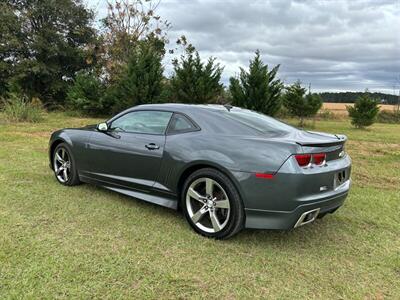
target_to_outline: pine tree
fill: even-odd
[[[96,116],[105,113],[103,109],[103,105],[101,100],[103,96],[105,88],[103,84],[98,77],[91,73],[83,71],[77,74],[73,85],[69,89],[67,93],[67,103],[70,108],[88,115]]]
[[[348,106],[346,107],[348,111],[349,115],[352,120],[351,122],[355,127],[359,128],[363,128],[371,125],[375,122],[379,109],[378,102],[370,97],[369,96],[367,91],[358,98],[353,106]]]
[[[322,106],[322,98],[317,94],[313,94],[310,90],[307,94],[307,89],[302,87],[300,81],[296,81],[294,84],[286,88],[286,92],[283,97],[283,101],[284,105],[291,115],[295,116],[300,118],[300,126],[304,126],[304,118],[309,117],[315,116],[318,111]]]
[[[174,70],[174,74],[170,81],[171,92],[174,102],[193,103],[198,103],[196,104],[207,103],[217,100],[223,91],[223,87],[220,81],[223,69],[218,63],[215,63],[215,58],[209,58],[206,64],[202,62],[199,54],[192,45],[188,45],[185,50],[185,54],[180,57],[180,60],[173,60]]]
[[[114,85],[110,87],[104,99],[103,104],[106,109],[110,108],[114,113],[136,105],[158,102],[162,91],[163,81],[162,55],[151,41],[141,41],[139,47],[133,51],[128,60],[127,66],[122,70],[120,77]]]
[[[270,72],[268,69],[268,65],[264,65],[260,57],[260,53],[257,49],[254,59],[250,61],[249,70],[248,72],[241,67],[239,78],[230,77],[230,93],[231,93],[234,105],[250,109],[273,116],[277,113],[281,106],[281,93],[283,86],[282,82],[276,78],[277,73],[279,69],[279,65],[275,66]]]

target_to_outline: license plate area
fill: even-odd
[[[340,186],[348,180],[349,174],[348,170],[344,169],[346,170],[342,170],[336,173],[334,177],[334,189],[338,188]]]

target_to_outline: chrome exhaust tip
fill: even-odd
[[[310,223],[314,221],[317,217],[319,213],[320,209],[321,208],[317,208],[303,213],[298,220],[295,225],[294,228]]]

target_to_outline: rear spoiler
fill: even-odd
[[[334,141],[328,141],[319,143],[309,142],[297,142],[295,143],[301,146],[318,147],[326,147],[338,145],[343,145],[347,140],[347,136],[343,135],[335,134],[334,135],[337,139],[337,141],[333,140]]]

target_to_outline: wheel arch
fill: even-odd
[[[234,175],[229,170],[218,164],[206,161],[198,161],[192,163],[185,168],[181,173],[177,182],[177,190],[178,204],[178,208],[180,208],[181,204],[183,188],[186,179],[193,173],[200,169],[209,168],[214,169],[220,172],[229,178],[237,190],[243,203],[243,194],[241,190],[238,182]]]
[[[49,154],[50,168],[53,168],[54,150],[55,152],[56,147],[62,143],[66,143],[67,145],[71,147],[70,143],[68,143],[65,139],[58,137],[50,144],[49,150]]]

